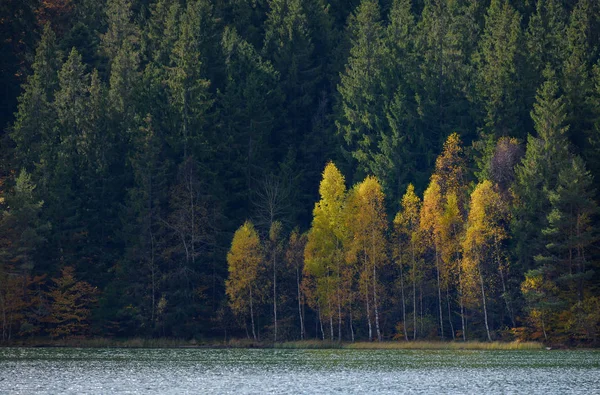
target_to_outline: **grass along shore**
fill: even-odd
[[[257,342],[247,339],[233,339],[226,342],[212,341],[201,341],[167,338],[146,339],[142,338],[119,339],[105,338],[73,338],[69,339],[32,339],[0,345],[6,347],[60,347],[83,348],[265,348],[288,349],[346,349],[399,350],[539,350],[546,349],[542,343],[534,342],[503,342],[497,341],[493,342],[471,341],[466,342],[448,341],[398,341],[341,343],[335,342],[316,340],[293,341],[277,343],[267,342]]]

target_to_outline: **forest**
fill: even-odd
[[[594,346],[600,341],[600,209],[600,4],[595,0],[3,0],[0,6],[0,344],[29,339],[108,338],[249,339],[271,343],[315,338],[334,342],[440,340],[533,340],[553,344]]]

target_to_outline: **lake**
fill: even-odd
[[[509,351],[339,350],[215,349],[78,349],[56,348],[0,348],[0,393],[16,394],[113,393],[233,393],[237,394],[292,393],[338,393],[343,394],[366,393],[436,393],[587,394],[600,393],[600,351]]]

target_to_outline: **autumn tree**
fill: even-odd
[[[234,313],[239,317],[250,314],[252,333],[254,340],[258,340],[255,322],[255,305],[261,301],[265,290],[263,284],[259,283],[264,271],[264,254],[260,239],[252,223],[247,221],[235,232],[232,242],[231,247],[227,255],[229,277],[226,283],[226,293],[229,299],[229,303]]]
[[[91,309],[96,301],[98,292],[97,288],[84,281],[77,281],[73,267],[65,266],[61,272],[61,277],[52,279],[54,285],[47,294],[51,302],[50,309],[50,314],[47,320],[51,325],[49,332],[52,337],[60,337],[85,336],[89,334],[90,326]]]
[[[305,251],[305,273],[315,278],[315,301],[320,312],[323,312],[330,322],[330,333],[332,341],[334,337],[333,319],[337,311],[338,325],[338,338],[341,342],[342,312],[342,293],[348,291],[341,288],[341,280],[344,262],[343,250],[345,230],[344,226],[345,222],[343,218],[346,195],[345,179],[333,162],[329,162],[323,172],[323,177],[319,187],[320,201],[316,203],[313,212],[313,220],[308,236]]]
[[[443,340],[444,337],[444,330],[442,308],[442,303],[440,273],[442,271],[441,264],[441,257],[442,231],[443,207],[442,198],[438,178],[434,175],[431,180],[429,187],[425,191],[421,210],[420,227],[425,237],[425,242],[432,246],[434,256],[435,268],[437,280],[440,335]]]
[[[492,283],[496,273],[503,271],[504,262],[502,256],[502,242],[508,237],[504,227],[506,212],[499,194],[489,180],[478,184],[472,194],[465,238],[463,242],[463,248],[464,254],[462,262],[464,289],[471,302],[475,303],[475,298],[480,297],[484,315],[484,320],[487,338],[490,342],[492,338],[490,326],[490,296],[493,292]]]
[[[414,186],[410,183],[402,199],[402,208],[394,218],[395,242],[392,249],[400,272],[401,290],[403,310],[403,323],[405,339],[408,339],[408,324],[406,320],[406,307],[404,287],[404,269],[408,267],[408,272],[412,283],[413,309],[413,341],[417,336],[417,326],[416,319],[417,315],[416,292],[417,275],[420,250],[420,245],[421,241],[419,225],[420,219],[421,201],[414,191]]]
[[[285,259],[288,269],[293,271],[295,275],[297,294],[297,300],[299,323],[300,339],[304,340],[306,336],[305,321],[305,306],[306,302],[301,284],[302,280],[302,275],[304,268],[304,251],[306,246],[307,240],[306,234],[300,234],[298,230],[294,229],[290,235],[285,253]]]

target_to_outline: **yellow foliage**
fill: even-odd
[[[229,277],[226,283],[226,293],[229,298],[230,305],[234,313],[238,314],[242,314],[247,311],[250,302],[249,297],[258,298],[262,291],[257,281],[263,269],[263,264],[264,260],[263,251],[259,237],[252,223],[247,220],[235,233],[232,242],[231,248],[227,255]]]

